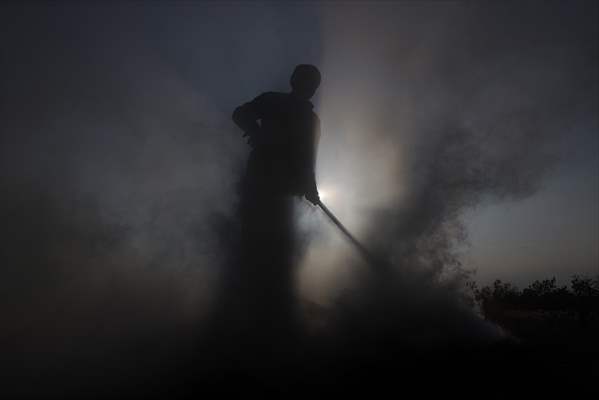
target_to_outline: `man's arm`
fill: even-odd
[[[259,139],[260,131],[260,125],[257,120],[262,119],[264,111],[264,101],[265,94],[262,94],[251,101],[243,104],[235,109],[233,113],[232,118],[235,123],[244,133],[243,137],[249,136],[248,144],[254,146]]]
[[[320,202],[319,196],[316,183],[315,176],[316,157],[319,139],[320,139],[320,121],[316,115],[313,117],[315,118],[313,132],[313,136],[311,140],[308,156],[308,169],[307,173],[305,195],[306,199],[316,205]]]

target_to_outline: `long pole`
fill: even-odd
[[[337,226],[346,237],[362,255],[370,264],[375,265],[379,264],[376,259],[369,250],[365,248],[347,229],[329,209],[320,201],[319,201],[318,205],[332,222]]]

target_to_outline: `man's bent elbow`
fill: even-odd
[[[231,117],[234,122],[238,125],[240,125],[243,118],[242,117],[243,112],[242,111],[242,106],[240,106],[234,109]]]

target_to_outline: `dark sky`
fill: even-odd
[[[435,278],[454,272],[460,266],[479,269],[476,278],[485,283],[500,278],[525,286],[533,279],[556,277],[565,284],[572,274],[599,274],[598,4],[591,2],[412,2],[384,3],[134,2],[107,5],[64,2],[1,5],[0,19],[1,162],[3,271],[0,287],[14,329],[44,323],[47,312],[23,319],[28,310],[58,310],[76,294],[79,304],[69,306],[72,313],[118,309],[123,321],[134,314],[140,330],[152,325],[155,314],[182,324],[208,303],[222,253],[214,230],[231,212],[235,199],[235,185],[248,150],[229,118],[234,108],[264,91],[288,91],[288,78],[295,64],[310,63],[320,67],[324,80],[314,101],[323,126],[317,173],[324,200],[363,242],[409,269],[430,271]],[[305,296],[326,303],[341,287],[352,285],[351,265],[357,256],[325,224],[324,218],[306,204],[300,204],[299,218],[307,232],[319,231],[307,250],[299,283]]]

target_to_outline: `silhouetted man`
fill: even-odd
[[[316,143],[318,139],[320,128],[320,122],[313,110],[313,104],[309,101],[320,84],[321,76],[317,68],[311,65],[297,65],[291,77],[290,82],[292,89],[291,93],[268,92],[261,95],[237,108],[233,114],[233,120],[243,131],[253,149],[249,159],[245,184],[250,185],[256,190],[272,194],[303,195],[315,205],[319,202],[314,171]]]
[[[276,348],[287,347],[299,331],[300,327],[295,298],[294,282],[295,248],[292,197],[303,196],[316,205],[319,201],[314,172],[316,144],[319,134],[319,121],[309,100],[314,94],[320,83],[320,74],[317,68],[311,65],[297,65],[290,80],[292,89],[290,93],[267,92],[240,106],[233,112],[233,120],[244,132],[252,149],[241,185],[238,215],[241,226],[241,234],[239,246],[229,267],[224,288],[225,318],[232,318],[231,326],[247,349],[260,349],[264,352],[277,352]],[[251,359],[261,358],[252,354]]]

